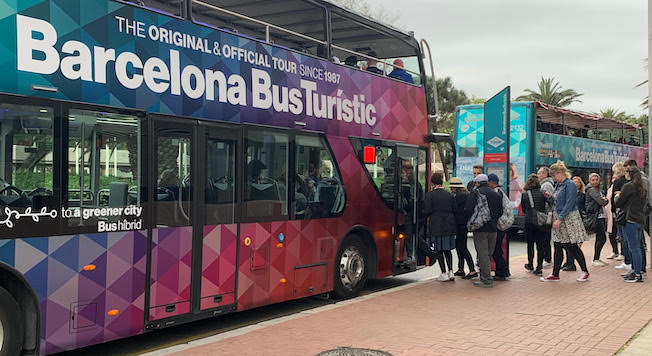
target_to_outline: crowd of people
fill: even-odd
[[[525,216],[524,232],[527,243],[527,262],[523,268],[540,277],[541,282],[556,282],[560,280],[560,271],[575,271],[578,264],[581,271],[577,279],[578,283],[587,281],[590,275],[585,255],[581,247],[591,234],[596,234],[591,267],[610,266],[601,258],[602,250],[608,239],[612,250],[607,259],[622,261],[616,268],[622,270],[623,281],[641,283],[646,275],[646,226],[650,210],[648,202],[649,180],[633,160],[613,164],[611,181],[607,190],[603,191],[600,186],[601,176],[597,173],[590,173],[587,185],[579,176],[572,177],[562,160],[548,167],[540,167],[536,174],[530,174],[521,190],[520,209]],[[454,177],[449,180],[450,191],[444,188],[443,173],[437,172],[431,176],[432,188],[424,197],[423,211],[429,220],[428,245],[441,269],[438,281],[453,281],[457,275],[465,279],[476,279],[474,286],[490,288],[495,281],[505,281],[510,275],[509,266],[503,255],[503,241],[513,219],[511,211],[515,208],[500,184],[499,177],[494,174],[484,174],[483,165],[474,165],[473,179],[465,186],[460,178]],[[477,258],[476,263],[467,247],[467,234],[472,231]],[[458,263],[454,272],[452,249],[457,251]],[[491,260],[495,263],[495,273],[491,274]],[[551,267],[551,272],[544,276],[543,270]]]

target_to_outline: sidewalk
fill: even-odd
[[[562,281],[545,283],[523,269],[525,257],[517,257],[510,262],[512,277],[507,282],[495,282],[493,290],[473,287],[471,281],[458,279],[454,282],[440,282],[429,280],[322,307],[277,320],[267,322],[151,353],[149,355],[313,355],[343,346],[380,350],[396,355],[555,355],[559,354],[590,355],[613,355],[652,319],[652,278],[642,284],[624,283],[614,260],[608,267],[589,267],[590,281],[583,283],[575,282],[580,272],[561,272]],[[623,351],[621,355],[646,355],[651,353],[652,329],[650,325]],[[593,255],[593,241],[587,241],[582,248],[589,263]],[[432,268],[434,274],[439,272],[439,268]],[[603,256],[609,252],[605,247]]]

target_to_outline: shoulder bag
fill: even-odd
[[[543,230],[550,230],[552,226],[553,221],[553,213],[548,208],[548,203],[545,203],[546,207],[546,211],[542,212],[536,209],[534,203],[531,190],[528,190],[527,193],[531,209],[535,211],[536,217],[536,226]]]

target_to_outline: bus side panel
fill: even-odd
[[[154,320],[190,312],[191,267],[192,243],[192,226],[182,227],[159,228],[152,230],[152,258],[150,288],[151,293],[150,300],[150,320]],[[165,305],[175,304],[174,312],[165,312]]]
[[[0,241],[0,256],[25,276],[36,292],[41,310],[41,354],[49,354],[82,347],[138,334],[143,331],[145,274],[146,268],[146,231],[129,231],[123,232],[88,234],[6,240]]]
[[[227,224],[229,225],[204,226],[202,257],[201,300],[201,310],[227,305],[235,302],[235,295],[237,247],[237,224]]]
[[[377,254],[377,277],[380,278],[392,275],[393,245],[393,237],[392,232],[394,216],[393,209],[389,208],[381,198],[363,168],[348,138],[328,136],[328,140],[339,165],[346,192],[346,206],[343,216],[339,220],[343,222],[338,238],[342,238],[345,233],[352,227],[358,225],[367,227],[372,232]]]

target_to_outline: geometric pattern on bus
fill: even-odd
[[[229,225],[204,226],[202,257],[201,299],[201,309],[203,310],[223,305],[232,304],[235,300],[236,265],[237,241],[237,224],[227,224]],[[219,302],[214,302],[212,296],[216,296],[221,295],[223,299]]]
[[[246,85],[247,104],[243,106],[203,98],[191,99],[184,95],[175,95],[169,90],[159,94],[153,92],[144,84],[136,89],[126,89],[119,83],[111,66],[107,66],[106,84],[80,80],[69,80],[59,71],[52,74],[39,74],[17,70],[15,50],[17,43],[15,36],[0,36],[0,67],[7,69],[0,84],[0,91],[34,96],[31,84],[57,87],[58,92],[46,96],[62,99],[139,109],[155,112],[239,123],[255,123],[295,128],[295,120],[306,123],[305,129],[323,131],[331,135],[373,137],[372,133],[380,133],[382,137],[422,144],[426,129],[424,88],[405,84],[397,85],[395,80],[381,77],[256,41],[226,33],[132,6],[104,0],[34,0],[16,2],[4,11],[5,17],[0,19],[0,32],[16,33],[16,13],[46,21],[56,28],[59,46],[69,40],[81,41],[91,49],[95,46],[115,49],[116,54],[128,51],[136,54],[143,60],[156,57],[169,64],[171,50],[179,51],[180,67],[192,64],[202,69],[219,70],[226,75],[239,74],[246,83],[252,83],[252,68],[265,71],[273,78],[272,83],[290,88],[300,88],[302,79],[309,79],[317,84],[315,95],[343,96],[351,100],[356,94],[361,102],[375,105],[377,118],[374,126],[341,120],[318,119],[305,113],[295,114],[252,107],[252,85]],[[236,47],[314,68],[323,73],[331,73],[339,78],[339,83],[305,77],[298,73],[288,73],[224,57],[181,48],[159,41],[140,38],[118,31],[116,16],[128,19],[136,19],[148,24],[171,29],[213,42]]]
[[[393,221],[393,213],[390,209],[378,208],[385,206],[361,167],[359,159],[351,149],[351,145],[347,138],[334,138],[330,137],[329,141],[336,157],[346,189],[347,203],[343,216],[336,218],[241,224],[237,305],[239,311],[279,301],[302,297],[311,294],[320,294],[319,285],[314,285],[316,281],[324,281],[326,285],[324,291],[332,290],[333,284],[334,259],[340,242],[348,230],[357,224],[367,226],[374,234],[379,254],[378,277],[392,275],[392,249],[393,243],[391,232]],[[307,285],[312,285],[316,288],[313,293],[298,289],[306,282],[299,279],[308,275],[297,273],[296,266],[303,266],[327,262],[327,266],[315,266],[311,277],[315,281],[307,281]],[[278,235],[282,233],[285,240],[281,243]]]
[[[152,255],[150,289],[150,320],[182,314],[189,311],[190,290],[191,282],[192,236],[192,226],[179,227],[158,228],[152,230]],[[165,305],[180,303],[180,305],[176,305],[174,312],[165,312]]]
[[[124,232],[85,234],[12,240],[0,240],[0,259],[8,263],[13,262],[12,266],[21,272],[35,290],[41,310],[41,354],[48,354],[72,349],[141,333],[143,329],[145,272],[146,266],[146,231],[130,231]],[[95,270],[83,270],[86,265],[95,265]],[[118,310],[118,315],[108,315],[110,310]]]
[[[78,80],[70,81],[60,73],[45,75],[16,71],[16,36],[3,36],[0,40],[0,66],[6,69],[0,85],[0,91],[35,96],[30,84],[58,87],[59,91],[48,97],[203,118],[294,127],[294,120],[304,121],[307,129],[325,131],[340,167],[348,199],[344,215],[338,218],[241,225],[239,261],[225,260],[239,264],[238,309],[258,305],[257,299],[282,300],[300,296],[301,291],[294,292],[295,266],[325,261],[329,263],[325,270],[328,290],[332,288],[333,259],[339,243],[348,229],[355,224],[367,225],[374,233],[379,252],[387,254],[379,257],[378,277],[391,275],[392,242],[391,229],[393,213],[385,207],[360,165],[347,136],[352,135],[375,138],[378,132],[383,138],[421,144],[426,130],[425,94],[423,88],[399,84],[391,79],[383,78],[244,38],[197,26],[131,6],[104,0],[34,0],[14,2],[6,6],[24,15],[46,20],[56,27],[59,38],[57,46],[68,40],[83,41],[86,45],[113,48],[119,53],[137,49],[142,59],[157,56],[167,63],[171,46],[158,42],[135,42],[133,36],[115,33],[115,15],[144,21],[249,50],[268,54],[341,75],[339,84],[319,82],[318,94],[334,95],[341,88],[348,96],[359,95],[376,106],[378,117],[374,127],[335,120],[319,119],[306,116],[191,99],[169,93],[154,94],[144,86],[135,90],[122,89],[109,67],[106,85]],[[120,232],[9,240],[0,240],[0,259],[22,272],[38,294],[42,312],[42,351],[49,353],[84,346],[142,332],[143,325],[144,289],[147,285],[151,291],[151,308],[189,300],[191,230],[187,227],[154,230],[152,280],[145,282],[146,232]],[[180,50],[181,65],[193,63],[199,67],[222,71],[226,74],[239,73],[247,82],[251,82],[251,64]],[[299,88],[300,75],[282,75],[270,71],[277,85]],[[12,10],[8,10],[5,17],[0,19],[0,32],[15,33],[16,25]],[[112,246],[131,243],[133,252],[132,263]],[[255,233],[256,243],[248,252],[242,247],[244,233]],[[323,246],[332,246],[332,254],[327,259],[319,255]],[[70,308],[76,308],[75,331],[70,333],[71,323]],[[94,261],[98,268],[90,273],[78,269]],[[288,238],[283,247],[277,247],[280,231]],[[106,315],[112,305],[119,305],[117,316]],[[269,261],[266,268],[256,268],[261,259]],[[71,305],[90,300],[91,305]],[[124,287],[132,280],[133,288]],[[176,314],[184,310],[180,304]],[[92,324],[93,313],[98,316]],[[251,99],[251,88],[246,95]]]

